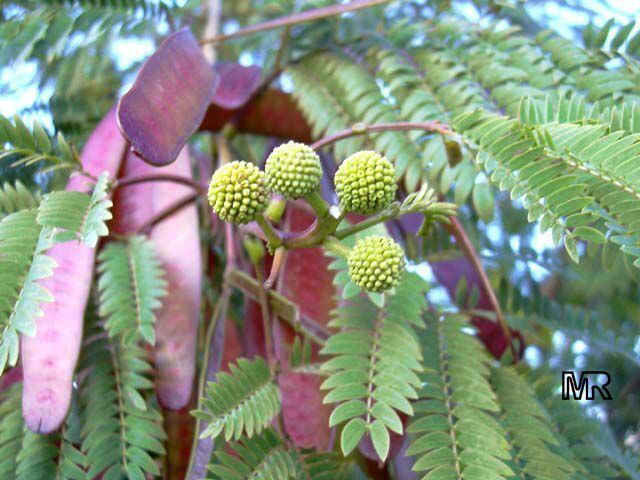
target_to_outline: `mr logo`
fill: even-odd
[[[608,372],[602,371],[580,371],[579,382],[576,381],[575,371],[562,371],[562,400],[569,400],[571,395],[574,400],[593,400],[596,390],[603,400],[611,400],[612,397],[607,387],[610,383],[610,376]],[[604,381],[598,382],[600,375]]]

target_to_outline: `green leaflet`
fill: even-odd
[[[0,282],[4,287],[0,291],[0,328],[2,328],[0,343],[0,373],[7,365],[14,366],[18,360],[19,346],[18,334],[33,336],[35,332],[35,318],[43,315],[40,303],[53,301],[51,294],[38,282],[52,275],[57,263],[44,253],[53,245],[51,229],[41,228],[36,224],[36,212],[31,210],[22,210],[5,217],[0,223]]]
[[[272,419],[280,412],[280,393],[278,387],[273,383],[270,371],[264,359],[256,356],[254,360],[248,360],[240,357],[235,364],[230,364],[230,373],[222,372],[218,373],[215,382],[211,382],[207,385],[202,404],[201,410],[194,411],[193,415],[210,423],[200,437],[216,437],[223,432],[227,441],[233,438],[237,441],[243,434],[250,438],[260,433],[270,424]]]
[[[91,247],[95,247],[99,237],[108,235],[108,229],[105,222],[112,218],[110,210],[112,203],[108,195],[109,179],[106,171],[98,178],[91,195],[75,191],[56,191],[45,195],[38,211],[37,221],[40,226],[63,230],[63,234],[58,235],[58,241],[65,241],[76,239]]]
[[[18,180],[13,183],[6,182],[0,186],[0,219],[9,214],[22,210],[35,209],[40,201],[40,194],[31,192]]]
[[[161,299],[165,294],[166,282],[163,277],[164,273],[159,261],[155,255],[152,243],[143,236],[133,236],[124,241],[109,243],[100,253],[98,259],[98,290],[100,298],[99,315],[105,319],[105,327],[111,336],[122,335],[125,342],[134,341],[141,335],[144,340],[151,344],[155,343],[155,312],[161,305]]]

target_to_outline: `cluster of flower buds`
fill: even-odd
[[[214,173],[209,187],[208,198],[213,209],[222,220],[237,224],[245,224],[253,220],[260,220],[269,203],[272,191],[289,200],[309,198],[318,192],[323,172],[319,156],[311,147],[301,143],[289,142],[276,147],[267,158],[264,172],[250,162],[236,161],[224,165]],[[393,165],[384,157],[373,151],[360,151],[348,157],[339,167],[334,178],[339,205],[342,212],[350,212],[366,215],[372,215],[381,212],[393,202],[397,187]],[[403,249],[389,237],[371,236],[358,241],[347,257],[351,280],[362,289],[374,292],[383,292],[397,285],[405,265]]]

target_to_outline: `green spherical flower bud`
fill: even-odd
[[[319,156],[307,145],[291,141],[275,148],[267,159],[265,167],[266,180],[269,188],[288,199],[292,200],[300,198],[316,190],[319,186],[322,175],[322,169]]]
[[[222,220],[237,224],[245,224],[253,220],[267,208],[270,197],[265,180],[265,174],[257,167],[251,163],[242,161],[234,161],[219,168],[212,177],[208,193],[208,200],[214,211]]]
[[[404,253],[400,245],[388,237],[373,235],[358,241],[355,246],[350,252],[347,259],[349,272],[352,281],[363,290],[381,293],[395,286],[399,283],[405,264]]]
[[[384,157],[373,151],[360,151],[350,156],[341,164],[336,173],[335,178],[336,190],[340,204],[345,211],[368,215],[376,213],[390,205],[394,198],[397,187],[393,165]]]

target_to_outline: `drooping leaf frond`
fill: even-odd
[[[565,458],[566,451],[563,455],[562,448],[567,448],[560,443],[553,431],[551,420],[545,410],[539,403],[534,392],[523,377],[513,370],[507,367],[493,368],[491,380],[497,394],[502,412],[503,425],[507,433],[508,440],[511,445],[513,458],[512,467],[518,474],[518,478],[546,479],[557,478],[571,478],[576,472],[574,465]]]
[[[549,53],[553,61],[571,78],[577,88],[586,92],[590,101],[598,101],[608,106],[620,100],[626,103],[632,103],[640,100],[637,91],[637,86],[632,73],[619,69],[609,69],[604,66],[607,61],[605,57],[596,55],[554,32],[547,30],[539,34],[535,40],[542,50]]]
[[[417,391],[421,383],[416,373],[421,370],[421,353],[419,343],[412,327],[421,325],[421,315],[426,306],[424,281],[414,273],[406,273],[401,282],[388,297],[384,306],[377,306],[367,297],[353,297],[335,310],[330,326],[341,330],[328,339],[321,353],[332,357],[321,366],[330,375],[321,388],[330,390],[324,399],[324,403],[337,403],[330,418],[330,425],[334,426],[346,422],[341,438],[342,451],[346,456],[354,449],[365,434],[369,434],[378,456],[383,460],[388,456],[390,437],[389,430],[402,435],[403,427],[398,411],[410,416],[414,412],[409,400],[417,399]]]
[[[162,427],[162,416],[149,392],[154,386],[148,375],[152,371],[148,351],[137,343],[123,343],[121,336],[110,338],[103,333],[100,325],[93,325],[87,335],[79,368],[83,373],[83,380],[79,388],[84,417],[82,429],[82,451],[86,456],[87,478],[92,479],[104,472],[104,478],[124,478],[145,480],[145,472],[154,475],[160,475],[156,459],[164,454],[163,440],[167,437]]]
[[[202,404],[202,409],[193,412],[194,416],[206,421],[208,425],[201,437],[216,437],[224,431],[224,435],[227,442],[234,437],[237,441],[243,434],[250,438],[255,434],[260,434],[270,423],[273,418],[279,413],[281,406],[279,389],[274,383],[268,366],[264,359],[256,356],[254,360],[239,358],[235,364],[230,364],[230,373],[220,372],[214,382],[208,382]]]
[[[0,343],[0,373],[8,365],[14,366],[18,360],[19,346],[18,334],[33,336],[35,332],[35,318],[43,315],[40,305],[41,302],[49,302],[53,300],[51,294],[37,282],[52,275],[56,262],[44,253],[53,245],[52,232],[46,228],[40,228],[36,223],[36,211],[23,210],[5,217],[0,223],[0,282],[3,286],[0,290],[0,328],[2,328]]]
[[[0,186],[0,219],[7,215],[21,210],[38,208],[37,207],[40,201],[40,194],[29,191],[18,179],[15,183],[6,182]]]
[[[427,320],[427,329],[421,333],[425,371],[421,376],[422,384],[418,401],[413,405],[417,415],[408,428],[412,438],[407,454],[417,456],[413,470],[435,478],[490,478],[495,480],[510,478],[514,473],[508,465],[511,457],[506,431],[492,416],[500,410],[496,396],[488,380],[490,372],[488,355],[475,337],[469,334],[470,325],[465,317],[458,315],[449,315],[442,317],[435,315]]]
[[[15,116],[12,122],[0,114],[0,159],[10,157],[14,160],[13,165],[30,165],[42,161],[47,161],[53,163],[49,167],[43,168],[42,172],[49,171],[61,168],[74,169],[80,168],[79,159],[62,135],[58,135],[55,146],[42,126],[35,121],[31,130],[27,127],[20,117]]]
[[[336,452],[302,452],[296,455],[298,462],[298,472],[295,478],[302,480],[347,480],[353,477],[353,471],[358,468],[354,462],[345,458],[340,454]]]
[[[56,191],[45,195],[38,211],[37,221],[41,226],[63,230],[64,234],[58,235],[58,239],[63,241],[72,239],[76,239],[93,248],[97,245],[98,237],[107,235],[109,231],[105,223],[113,217],[110,211],[112,204],[107,192],[109,179],[106,171],[98,178],[91,195],[75,191]]]
[[[166,283],[160,262],[155,255],[152,243],[142,236],[132,236],[125,241],[109,243],[100,253],[98,259],[98,290],[100,298],[100,315],[106,319],[105,327],[111,336],[123,335],[124,341],[128,343],[132,338],[136,340],[139,335],[150,344],[155,344],[155,310],[161,306],[161,299],[165,294]]]
[[[503,190],[510,190],[512,199],[522,199],[524,207],[528,210],[529,221],[540,220],[541,231],[551,230],[553,238],[556,243],[563,239],[567,251],[574,261],[578,261],[576,240],[580,238],[587,240],[603,241],[605,237],[601,234],[593,237],[599,232],[591,226],[597,219],[596,215],[585,208],[594,205],[594,199],[587,193],[585,179],[579,174],[567,170],[561,158],[548,152],[525,130],[518,127],[516,120],[479,110],[461,115],[454,120],[455,128],[478,145],[484,168],[491,172],[491,180]]]
[[[541,372],[531,371],[528,375],[531,380],[537,395],[552,420],[559,435],[567,445],[570,453],[566,457],[573,461],[574,465],[582,466],[582,474],[580,478],[597,479],[618,478],[619,472],[614,468],[615,462],[610,462],[607,458],[608,452],[601,451],[594,447],[593,438],[600,436],[602,427],[597,420],[588,418],[584,410],[577,403],[563,400],[559,394],[559,375],[547,375]]]
[[[633,30],[636,25],[636,21],[634,20],[622,26],[614,33],[612,28],[615,24],[615,19],[611,18],[600,28],[591,24],[583,30],[583,38],[586,47],[591,50],[603,50],[608,40],[610,40],[606,53],[614,53],[626,57],[640,54],[640,33]]]
[[[633,331],[617,331],[612,328],[608,328],[599,316],[598,312],[575,306],[565,305],[552,301],[541,293],[540,288],[533,288],[529,295],[524,295],[514,286],[503,280],[500,287],[499,294],[500,303],[506,312],[506,318],[512,327],[534,335],[537,326],[542,325],[551,330],[560,330],[569,337],[581,340],[598,351],[619,355],[632,362],[640,365],[640,356],[634,351],[635,343],[635,337]]]
[[[217,451],[215,461],[208,466],[208,470],[213,474],[213,479],[227,480],[232,478],[240,480],[276,479],[281,480],[298,479],[295,461],[284,445],[282,440],[272,429],[268,429],[252,438],[244,438],[239,442],[232,443],[231,447],[237,457],[223,451]]]

